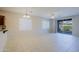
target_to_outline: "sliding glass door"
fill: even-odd
[[[58,26],[57,30],[59,33],[70,34],[72,34],[72,19],[65,19],[63,20],[58,20],[57,23],[58,25],[57,28]]]

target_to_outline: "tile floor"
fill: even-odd
[[[79,50],[79,38],[77,37],[75,37],[71,35],[61,34],[57,33],[55,34],[49,34],[39,35],[35,35],[27,39],[22,39],[27,37],[18,37],[21,39],[12,40],[8,41],[8,43],[6,47],[6,50],[3,51],[6,51],[11,52],[9,51],[14,52],[78,52]]]

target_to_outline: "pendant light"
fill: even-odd
[[[26,18],[30,18],[30,15],[26,14],[22,17]]]
[[[25,13],[23,17],[26,18],[30,18],[31,17],[30,14],[32,12],[26,9]]]

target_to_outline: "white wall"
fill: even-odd
[[[56,33],[56,19],[50,19],[50,27],[49,32],[52,33]]]
[[[72,16],[72,21],[73,25],[72,23],[73,28],[72,26],[73,29],[72,30],[73,32],[71,33],[75,36],[78,36],[79,38],[79,16]]]

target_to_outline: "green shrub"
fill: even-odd
[[[63,30],[66,31],[71,31],[72,27],[71,25],[65,25],[64,27],[63,25]]]

